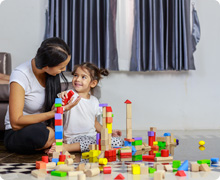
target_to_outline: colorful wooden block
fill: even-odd
[[[67,172],[55,171],[51,171],[51,175],[54,176],[63,177],[67,176]]]

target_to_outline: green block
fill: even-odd
[[[56,142],[56,145],[59,146],[63,145],[63,142]]]
[[[54,176],[63,177],[67,176],[67,172],[55,171],[51,171],[51,175]]]
[[[179,170],[177,169],[173,169],[173,172],[177,172]]]
[[[179,160],[174,160],[173,163],[173,168],[179,168],[181,165],[181,161]]]
[[[137,140],[131,143],[133,144],[131,145],[135,146],[142,145],[142,140]]]
[[[61,107],[63,105],[61,104],[55,104],[55,107]]]
[[[134,156],[132,156],[132,161],[141,161],[142,159],[142,154]]]
[[[166,147],[166,142],[158,141],[158,146],[161,147]]]
[[[161,157],[161,153],[156,153],[156,155],[155,153],[156,157]]]
[[[211,161],[210,159],[205,159],[203,160],[198,160],[197,163],[200,164],[208,164],[209,168],[210,167]]]
[[[149,169],[149,174],[153,174],[156,170],[157,169],[151,168],[149,166],[148,171]]]

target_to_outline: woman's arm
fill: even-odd
[[[23,128],[28,125],[37,123],[45,121],[54,117],[55,113],[55,111],[51,111],[43,113],[30,115],[23,115],[23,111],[25,98],[25,92],[22,86],[15,82],[12,82],[10,85],[9,107],[9,112],[10,122],[13,129],[14,130],[19,130]]]
[[[101,133],[102,126],[97,120],[97,116],[95,119],[95,128],[98,133]]]

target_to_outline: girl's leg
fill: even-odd
[[[124,142],[122,138],[120,137],[112,137],[112,141],[111,146],[114,147],[119,146],[123,146],[124,144]]]
[[[64,149],[69,152],[78,152],[76,151],[80,152],[81,151],[80,144],[79,142],[75,142],[77,143],[67,144],[63,144]]]

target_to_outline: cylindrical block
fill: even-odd
[[[104,167],[103,170],[103,174],[111,174],[111,167],[110,166],[108,167]]]
[[[169,155],[169,150],[167,149],[162,149],[161,152],[161,156],[164,157],[168,157]]]
[[[48,156],[42,156],[42,160],[43,162],[48,163]]]
[[[66,155],[59,155],[59,160],[60,162],[64,162],[66,158]]]
[[[86,171],[86,176],[88,177],[92,177],[97,175],[100,174],[100,170],[97,166],[97,168],[90,169]]]
[[[100,158],[99,160],[99,164],[104,165],[106,165],[108,162],[107,158]]]
[[[83,172],[83,174],[78,174],[78,180],[86,180],[86,176]]]
[[[149,146],[153,146],[153,141],[154,137],[152,136],[148,136],[148,142]]]

